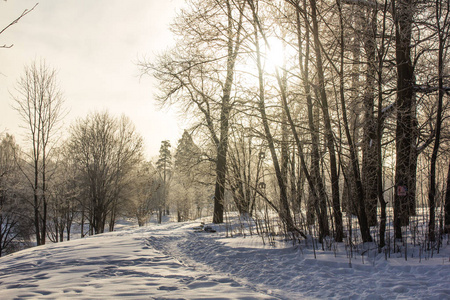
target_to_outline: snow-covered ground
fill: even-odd
[[[56,244],[50,244],[21,251],[0,259],[0,299],[160,299],[388,299],[450,299],[450,255],[449,246],[445,246],[439,254],[435,253],[430,257],[415,255],[413,251],[407,261],[403,258],[392,255],[387,260],[384,254],[376,255],[376,251],[367,251],[365,257],[357,254],[350,260],[347,251],[340,245],[332,251],[316,250],[316,259],[311,246],[278,243],[276,247],[263,245],[261,238],[254,235],[227,237],[224,227],[214,227],[218,231],[213,233],[196,230],[199,222],[169,223],[129,229],[123,228],[119,231]]]

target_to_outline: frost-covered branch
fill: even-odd
[[[427,94],[431,93],[436,92],[440,89],[439,88],[438,86],[433,86],[426,84],[424,85],[417,85],[414,87],[415,91],[415,92],[420,93]],[[445,86],[441,89],[448,95],[450,94],[450,86]]]
[[[31,9],[25,9],[23,13],[17,18],[4,28],[0,31],[0,35],[10,27],[15,24],[18,23],[19,20],[28,14],[35,9],[35,7],[40,3],[36,3]],[[1,45],[0,48],[9,48],[13,47],[13,44],[9,45],[3,44],[5,45]]]

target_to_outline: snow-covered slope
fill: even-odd
[[[225,238],[225,232],[218,228],[216,234],[193,230],[198,223],[168,223],[163,225],[152,225],[148,227],[103,234],[92,237],[28,249],[0,259],[0,299],[147,299],[321,299],[325,298],[352,299],[450,299],[450,253],[442,253],[426,260],[422,258],[390,258],[386,261],[383,255],[350,261],[344,251],[318,252],[316,260],[311,249],[287,244],[274,247],[262,245],[261,239],[255,236]]]

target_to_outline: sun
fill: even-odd
[[[274,69],[280,67],[282,67],[285,62],[286,48],[283,43],[283,41],[278,38],[274,37],[269,37],[266,44],[265,59],[266,63],[269,68]]]

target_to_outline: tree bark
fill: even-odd
[[[364,112],[364,120],[363,125],[364,137],[363,144],[362,177],[365,193],[365,203],[367,219],[369,226],[375,226],[377,223],[377,204],[378,200],[377,193],[377,142],[376,119],[374,116],[374,106],[375,94],[374,90],[375,82],[375,47],[376,25],[376,11],[368,7],[365,12],[368,22],[365,26],[364,35],[364,45],[367,61],[366,80],[365,91],[363,96]]]
[[[356,153],[356,148],[351,135],[348,122],[346,104],[345,102],[344,85],[344,31],[341,7],[339,0],[337,2],[339,11],[340,21],[340,43],[341,47],[339,79],[340,77],[340,97],[342,109],[343,120],[345,132],[349,146],[351,166],[352,166],[352,171],[353,179],[355,183],[357,192],[357,197],[358,219],[360,226],[361,235],[363,242],[371,242],[372,238],[370,234],[370,229],[366,215],[365,196],[360,174],[359,165]]]
[[[386,224],[386,202],[384,198],[383,185],[383,168],[382,147],[383,125],[384,121],[383,108],[383,66],[385,51],[386,14],[388,9],[387,0],[386,0],[383,9],[383,16],[380,47],[377,59],[378,65],[377,74],[378,72],[377,81],[378,90],[377,123],[376,135],[377,137],[376,141],[377,169],[377,196],[380,203],[380,215],[379,234],[380,238],[379,243],[379,249],[383,248],[386,244],[385,240]]]
[[[259,111],[261,115],[265,136],[271,155],[279,189],[280,197],[280,206],[279,212],[280,218],[286,226],[287,231],[296,231],[295,226],[290,211],[289,204],[287,200],[287,187],[284,180],[278,157],[276,151],[273,137],[268,123],[268,119],[266,114],[263,70],[261,60],[261,56],[258,33],[260,30],[263,35],[262,28],[257,16],[256,8],[253,0],[248,0],[251,9],[253,14],[253,24],[255,41],[256,51],[256,61],[258,72],[259,93],[258,104]],[[284,88],[281,84],[280,87],[281,93],[284,93]],[[280,83],[281,79],[280,76],[276,76]],[[267,41],[264,36],[263,37],[267,44]]]
[[[319,219],[319,235],[322,237],[329,235],[329,227],[327,214],[326,195],[325,186],[321,175],[320,168],[319,139],[319,126],[318,117],[315,116],[311,92],[311,87],[309,78],[310,44],[310,30],[309,26],[305,26],[305,48],[306,46],[304,57],[302,54],[302,49],[299,49],[299,64],[301,68],[303,86],[305,90],[307,103],[308,117],[308,123],[311,139],[311,179],[316,188],[317,196],[317,202],[314,206],[317,216]],[[340,211],[340,206],[333,205],[336,235],[335,238],[338,242],[342,241],[343,236],[342,215]],[[299,41],[299,46],[302,44],[300,38],[301,38],[302,30],[300,23],[300,15],[297,9],[297,34]],[[306,10],[306,1],[304,1],[304,7]],[[308,20],[305,15],[305,22],[308,22]]]
[[[444,208],[444,232],[448,234],[449,232],[450,234],[450,161],[449,163],[447,175],[446,190]]]
[[[222,96],[220,122],[220,134],[219,143],[217,147],[216,174],[216,179],[214,199],[213,223],[223,223],[224,205],[224,196],[226,180],[227,164],[229,120],[231,107],[230,100],[231,91],[233,83],[234,70],[235,64],[241,41],[240,40],[240,34],[242,23],[242,12],[240,15],[238,25],[237,33],[233,35],[234,21],[232,14],[232,10],[230,0],[226,1],[228,18],[227,31],[228,44],[227,47],[227,73]],[[232,39],[236,34],[236,40]]]
[[[396,110],[397,108],[396,127],[396,161],[395,180],[396,192],[394,198],[394,234],[396,239],[402,239],[401,227],[409,224],[409,217],[415,207],[415,174],[417,155],[415,145],[416,128],[415,115],[415,97],[413,89],[415,80],[413,66],[411,60],[411,50],[410,46],[411,40],[412,22],[415,6],[414,4],[415,0],[400,0],[392,2],[395,27],[396,45],[397,89]],[[406,188],[406,195],[397,193],[400,190],[404,190]]]
[[[438,39],[438,104],[435,129],[435,139],[430,164],[429,202],[429,215],[430,215],[428,236],[431,242],[435,241],[435,218],[436,200],[435,198],[436,194],[436,165],[440,144],[442,120],[444,88],[443,84],[444,70],[444,54],[446,41],[448,32],[445,32],[444,28],[441,27],[442,7],[441,1],[437,0],[435,1],[436,8],[436,20]],[[449,24],[443,24],[446,28]]]
[[[334,144],[334,140],[329,111],[328,101],[326,92],[324,71],[322,57],[319,34],[319,29],[317,15],[317,5],[316,0],[310,0],[311,10],[311,18],[313,30],[312,32],[314,45],[314,49],[316,61],[317,77],[317,88],[322,110],[325,133],[325,138],[327,146],[329,152],[331,181],[333,209],[334,207],[336,209],[336,213],[340,214],[340,203],[339,180],[336,155]],[[339,215],[337,219],[343,219]]]

